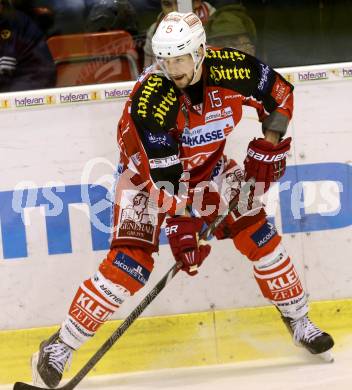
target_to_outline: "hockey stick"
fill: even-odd
[[[177,262],[170,269],[138,305],[104,343],[90,359],[72,379],[66,384],[57,390],[73,390],[84,378],[88,373],[109,350],[149,305],[159,294],[178,272],[183,263]],[[229,214],[233,210],[237,207],[240,202],[246,200],[250,192],[251,188],[255,183],[254,179],[250,179],[241,189],[239,199],[231,201],[228,208],[227,213],[220,215],[209,225],[205,231],[200,234],[200,239],[206,240],[223,221]],[[16,382],[14,385],[13,390],[39,390],[37,389],[51,390],[50,389],[38,387],[21,382]]]

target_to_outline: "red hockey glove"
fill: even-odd
[[[284,175],[286,167],[286,159],[289,149],[290,149],[291,137],[285,139],[276,145],[262,138],[257,139],[255,138],[249,143],[246,158],[244,162],[245,174],[245,180],[249,180],[252,177],[256,179],[256,183],[263,183],[265,193],[269,188],[271,183],[276,181]]]
[[[188,273],[189,275],[193,276],[198,273],[197,269],[208,255],[211,249],[210,245],[198,245],[197,234],[201,230],[203,223],[200,218],[182,216],[180,217],[174,217],[166,219],[167,226],[165,230],[173,254],[176,261],[180,261],[184,264],[181,269]]]

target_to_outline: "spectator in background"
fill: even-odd
[[[86,0],[11,0],[14,6],[33,18],[43,29],[43,31],[47,37],[55,35],[71,34],[83,32],[85,24],[85,19],[87,14],[86,5]]]
[[[56,76],[55,65],[44,38],[43,34],[32,20],[20,11],[7,7],[0,1],[0,92],[7,92],[46,88],[55,86]]]
[[[133,35],[137,33],[137,17],[133,7],[128,0],[33,0],[29,1],[19,0],[11,0],[15,7],[23,11],[32,17],[41,26],[47,37],[88,32],[96,32],[120,29],[128,31]]]
[[[239,4],[234,5],[226,5],[219,9],[210,17],[206,26],[205,27],[207,35],[207,43],[210,45],[220,47],[232,47],[240,50],[254,56],[255,54],[256,32],[256,28],[253,21],[246,12],[246,8]]]
[[[116,30],[121,29],[129,32],[130,34],[135,35],[138,33],[137,22],[137,16],[135,10],[128,0],[87,0],[87,3],[91,3],[88,7],[89,11],[86,19],[85,28],[85,32],[96,32]]]
[[[148,29],[145,43],[144,48],[144,67],[151,65],[153,63],[154,57],[152,49],[151,40],[159,24],[166,14],[177,10],[177,0],[161,0],[162,12],[158,16],[156,21]],[[192,3],[194,13],[198,16],[205,26],[208,21],[209,17],[215,12],[215,8],[207,2],[199,0],[193,0]]]

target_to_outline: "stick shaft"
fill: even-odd
[[[159,294],[178,272],[182,264],[175,263],[169,271],[165,275],[146,296],[117,329],[110,337],[91,358],[86,364],[62,389],[65,390],[70,390],[74,388],[96,364],[115,343],[125,332],[149,305]],[[247,197],[252,185],[254,185],[254,181],[252,179],[245,183],[241,190],[238,200],[234,200],[229,204],[228,212],[217,217],[200,236],[200,239],[207,239],[224,220],[231,211],[243,200]]]
[[[178,272],[182,265],[179,262],[174,264],[164,276],[145,297],[123,322],[104,343],[73,378],[65,385],[57,390],[73,390],[84,378],[106,353],[127,330],[140,315],[159,294]],[[235,209],[241,201],[245,200],[254,184],[254,180],[250,179],[242,188],[238,199],[230,202],[227,213],[220,215],[209,225],[205,231],[200,234],[200,239],[208,239],[215,229],[220,225],[233,209]],[[14,384],[14,390],[30,390],[41,389],[41,388],[20,382]]]

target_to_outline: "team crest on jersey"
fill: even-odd
[[[157,209],[150,204],[148,193],[132,190],[125,190],[121,200],[119,222],[117,229],[117,238],[136,239],[150,243],[154,242],[156,228],[157,214]]]

